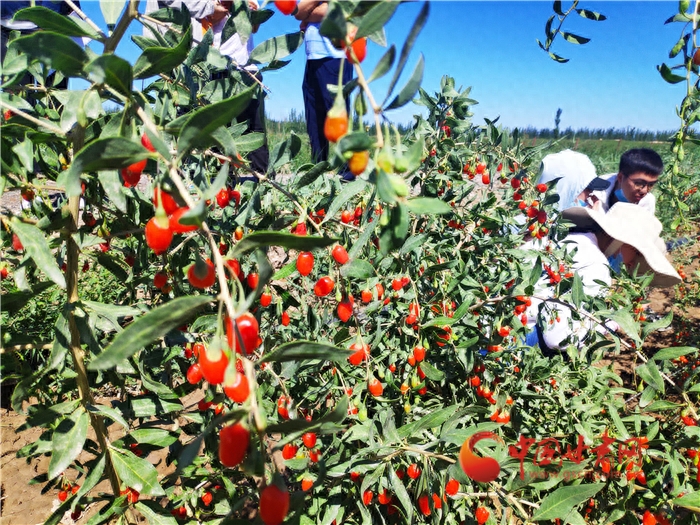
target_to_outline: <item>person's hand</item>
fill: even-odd
[[[257,11],[259,6],[257,1],[255,0],[248,0],[248,6],[251,11]]]
[[[217,3],[214,8],[214,12],[208,16],[203,19],[213,25],[214,25],[220,22],[229,12],[229,11],[223,4]]]

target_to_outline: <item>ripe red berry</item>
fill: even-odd
[[[58,492],[58,496],[59,501],[63,502],[67,499],[68,495],[67,491],[66,490],[62,490]]]
[[[289,15],[294,12],[296,8],[297,2],[296,0],[275,0],[275,5],[280,12],[285,15]]]
[[[298,451],[298,447],[289,443],[285,444],[282,451],[282,455],[285,460],[289,460],[295,457]]]
[[[490,511],[484,507],[482,506],[481,506],[476,509],[475,513],[475,517],[477,521],[478,525],[482,525],[485,524],[488,519],[490,515]]]
[[[156,151],[150,139],[146,133],[144,132],[141,137],[141,142],[144,147],[149,151],[151,152],[155,152]]]
[[[202,503],[205,504],[203,505],[208,507],[211,503],[213,499],[211,492],[207,491],[201,496]]]
[[[173,234],[169,227],[169,223],[166,217],[163,217],[160,221],[157,216],[150,219],[146,225],[145,230],[145,237],[147,245],[153,250],[156,255],[163,253],[169,248],[173,238]]]
[[[410,465],[407,469],[407,475],[412,479],[416,479],[420,476],[421,472],[421,470],[416,463]]]
[[[187,381],[191,384],[198,384],[202,380],[203,376],[201,369],[201,366],[197,363],[193,363],[189,368],[186,375]]]
[[[347,263],[349,259],[348,253],[344,247],[340,245],[336,245],[332,251],[332,255],[334,259],[339,265],[343,265]]]
[[[240,403],[244,402],[249,398],[250,390],[248,379],[244,373],[237,371],[232,384],[224,384],[224,391],[225,395],[235,402]]]
[[[312,432],[308,432],[302,435],[302,441],[307,448],[310,449],[314,448],[316,444],[317,440],[317,438],[316,433]]]
[[[216,274],[214,264],[208,259],[205,261],[198,259],[195,264],[191,265],[187,273],[189,283],[195,288],[204,289],[211,287],[216,282]]]
[[[219,434],[219,459],[223,465],[230,468],[236,466],[242,462],[247,453],[250,442],[250,434],[248,430],[239,423],[224,427]]]
[[[382,395],[383,391],[383,385],[377,378],[373,378],[368,381],[368,388],[370,392],[374,397],[378,397]]]
[[[310,252],[302,252],[297,256],[296,266],[297,270],[302,276],[306,276],[310,274],[313,268],[314,262],[314,255]]]
[[[454,496],[458,493],[460,486],[459,482],[455,479],[451,479],[446,483],[445,493],[450,496]]]
[[[329,276],[324,276],[318,280],[314,287],[314,292],[317,297],[324,297],[331,293],[334,287],[335,283]]]
[[[539,183],[541,184],[537,184],[536,189],[537,192],[541,193],[545,193],[547,190],[547,185],[543,183]]]
[[[281,525],[284,521],[289,510],[290,497],[286,487],[281,489],[276,485],[268,485],[262,491],[260,495],[259,512],[259,516],[265,525]]]

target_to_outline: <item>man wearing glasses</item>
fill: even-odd
[[[650,192],[663,170],[663,162],[659,154],[648,148],[630,149],[621,156],[618,173],[602,176],[601,178],[610,181],[610,185],[607,189],[595,191],[592,194],[601,202],[604,212],[618,202],[627,202],[636,204],[647,210],[653,215],[655,214],[655,196]]]

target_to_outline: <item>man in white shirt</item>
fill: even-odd
[[[605,212],[617,202],[627,202],[638,205],[655,215],[655,196],[650,192],[663,170],[663,162],[659,154],[648,148],[630,149],[621,156],[618,173],[604,175],[600,178],[610,181],[610,186],[605,190],[599,190],[592,193],[601,203]]]

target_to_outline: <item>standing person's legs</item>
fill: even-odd
[[[325,113],[321,88],[318,82],[316,71],[323,60],[307,60],[302,87],[304,101],[305,115],[313,162],[320,162],[327,159],[328,144],[323,133],[323,124],[325,117]]]

